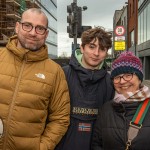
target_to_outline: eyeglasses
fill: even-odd
[[[125,73],[127,74],[123,74],[122,76],[117,76],[113,78],[113,82],[116,84],[120,82],[122,77],[125,81],[129,81],[134,77],[132,76],[136,73]]]
[[[35,28],[35,32],[38,34],[42,35],[46,33],[45,32],[47,31],[47,28],[44,27],[39,25],[35,26],[34,27],[31,23],[25,22],[18,22],[22,25],[22,29],[25,31],[29,32],[34,28]]]

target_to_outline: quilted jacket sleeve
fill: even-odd
[[[49,115],[48,116],[46,128],[41,138],[40,150],[53,150],[57,144],[61,139],[67,130],[70,122],[70,101],[68,88],[64,73],[60,66],[59,66],[56,74],[54,83],[53,87],[53,91],[51,96],[48,111]]]

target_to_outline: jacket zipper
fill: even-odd
[[[90,79],[91,80],[93,80],[94,72],[92,69],[92,73]]]
[[[9,126],[11,118],[12,113],[14,106],[15,101],[17,92],[18,92],[18,87],[21,79],[25,64],[25,60],[24,59],[20,70],[20,71],[16,85],[12,100],[12,102],[9,110],[10,110],[8,115],[7,122],[4,133],[5,134],[4,139],[4,141],[3,150],[6,150],[6,144],[8,136]]]

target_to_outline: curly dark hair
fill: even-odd
[[[106,48],[107,50],[112,47],[112,38],[111,40],[112,36],[112,33],[110,32],[104,31],[106,30],[102,27],[96,27],[92,29],[89,29],[83,32],[81,38],[81,42],[82,40],[81,46],[84,48],[85,45],[90,43],[90,42],[94,40],[94,43],[98,38],[99,43],[99,47],[103,50]]]

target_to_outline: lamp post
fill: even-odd
[[[80,38],[83,31],[87,30],[88,29],[93,28],[90,26],[82,26],[82,11],[83,11],[87,10],[87,6],[85,6],[81,7],[77,6],[77,0],[73,0],[73,4],[72,2],[70,6],[69,4],[67,7],[68,16],[67,17],[67,23],[69,23],[69,25],[67,27],[67,33],[69,33],[69,38],[73,38],[74,39],[74,43],[72,43],[72,51],[74,54],[74,51],[78,48],[77,39],[78,38]]]
[[[73,52],[77,47],[77,29],[78,25],[75,21],[75,29],[74,42],[74,49]],[[77,0],[73,0],[74,4],[75,2],[74,12],[74,16],[77,16]]]
[[[83,6],[83,8],[77,6],[77,0],[73,0],[73,1],[75,4],[74,12],[75,20],[75,29],[74,44],[74,52],[76,50],[78,46],[77,41],[78,35],[80,38],[79,32],[81,32],[82,26],[82,11],[83,11],[87,10],[87,6]]]

